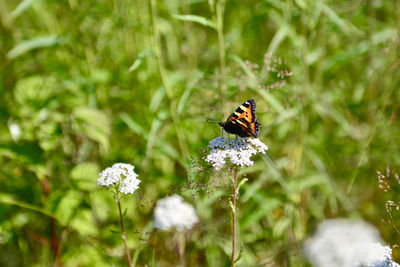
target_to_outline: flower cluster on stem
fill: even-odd
[[[158,200],[154,212],[154,219],[155,221],[154,226],[161,230],[168,230],[174,227],[178,232],[191,229],[199,220],[197,216],[194,207],[184,201],[183,198],[178,195],[174,195],[169,197]]]
[[[196,214],[194,207],[184,201],[182,197],[178,195],[172,195],[172,196],[161,199],[157,201],[156,206],[154,210],[154,226],[159,229],[165,231],[172,229],[176,230],[175,234],[176,240],[177,249],[180,260],[180,265],[185,267],[185,251],[186,241],[185,234],[186,230],[190,230],[199,220]]]
[[[222,168],[228,160],[233,164],[239,166],[250,166],[254,164],[254,161],[251,160],[251,157],[256,154],[259,153],[265,154],[268,149],[266,145],[257,138],[242,138],[228,139],[224,137],[219,137],[210,141],[208,147],[210,150],[209,154],[206,156],[205,161],[209,162],[213,167],[213,168],[217,170]]]
[[[368,266],[373,267],[400,267],[400,265],[392,260],[391,251],[390,247],[379,244],[382,242],[377,229],[373,226],[365,222],[346,219],[330,219],[321,223],[318,227],[316,233],[305,242],[304,251],[306,256],[313,265],[319,267],[341,266],[346,267]]]
[[[107,168],[100,173],[97,182],[98,185],[106,187],[114,186],[117,190],[117,191],[122,193],[126,195],[127,194],[133,194],[138,188],[141,181],[137,179],[138,175],[134,171],[134,166],[129,164],[123,163],[117,163]]]
[[[229,203],[232,211],[232,244],[231,263],[233,267],[235,266],[237,260],[236,257],[236,224],[237,210],[236,206],[239,193],[240,186],[244,184],[248,179],[242,179],[242,181],[238,182],[239,176],[239,168],[245,166],[250,166],[254,164],[254,161],[250,158],[258,153],[265,154],[268,149],[266,145],[257,138],[240,138],[228,139],[221,136],[210,141],[208,146],[209,152],[204,160],[211,164],[215,170],[221,169],[226,164],[228,165],[228,169],[232,177],[232,187],[233,191],[232,195],[232,199]]]
[[[115,189],[114,195],[118,208],[120,219],[121,232],[121,236],[123,240],[128,260],[129,266],[132,266],[132,262],[130,254],[126,235],[125,228],[121,206],[121,197],[128,194],[133,194],[138,188],[141,181],[137,179],[138,175],[134,171],[134,166],[129,164],[123,163],[117,163],[113,165],[100,172],[99,177],[96,184],[109,188],[111,187]]]

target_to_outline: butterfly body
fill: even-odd
[[[257,137],[258,135],[260,123],[257,120],[255,112],[256,105],[254,100],[250,99],[245,102],[236,109],[228,118],[225,122],[219,122],[219,124],[226,132],[237,135],[240,137]]]

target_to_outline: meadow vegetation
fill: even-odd
[[[257,102],[257,116],[261,126],[258,138],[270,148],[266,154],[254,156],[254,165],[240,169],[240,175],[249,180],[240,187],[237,218],[239,259],[236,266],[308,266],[302,252],[304,239],[314,231],[317,224],[327,218],[343,217],[364,219],[378,227],[384,240],[392,245],[398,244],[400,235],[396,230],[400,214],[394,207],[388,215],[387,201],[399,202],[399,184],[395,178],[400,171],[400,11],[397,1],[373,0],[324,1],[314,0],[168,0],[163,1],[117,0],[113,1],[41,0],[0,0],[0,266],[128,266],[120,233],[119,211],[111,194],[96,184],[100,171],[118,162],[133,164],[141,182],[134,195],[122,198],[126,233],[133,263],[137,266],[176,266],[180,262],[174,233],[156,231],[153,225],[153,211],[156,200],[177,193],[195,208],[200,222],[186,234],[186,266],[229,266],[231,254],[231,214],[229,203],[232,192],[224,172],[215,172],[204,159],[208,142],[221,135],[221,128],[207,119],[222,121],[242,103],[251,98]],[[380,190],[382,176],[393,178],[390,190]],[[399,249],[394,247],[394,259],[399,261]]]

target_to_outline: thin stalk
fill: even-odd
[[[355,181],[360,171],[360,169],[362,165],[365,161],[367,157],[368,151],[370,144],[374,138],[378,129],[377,123],[376,126],[372,129],[368,135],[368,137],[361,150],[361,154],[358,160],[357,165],[353,174],[350,181],[350,184],[347,190],[347,195],[350,195],[352,189]],[[376,117],[379,118],[375,121],[379,122],[383,119],[385,113],[384,113],[388,104],[390,100],[390,98],[395,87],[392,87],[389,91],[389,93],[385,96],[383,105],[378,114]]]
[[[159,32],[157,24],[157,11],[156,0],[150,0],[151,9],[152,31],[152,38],[153,46],[155,49],[160,74],[163,85],[165,89],[169,104],[170,113],[174,128],[177,135],[177,140],[182,153],[185,158],[189,158],[189,151],[186,144],[185,139],[182,133],[182,131],[179,127],[178,122],[178,115],[176,111],[173,103],[174,97],[173,89],[170,84],[168,77],[161,46]]]
[[[195,35],[192,23],[189,21],[185,21],[184,24],[189,47],[187,56],[188,66],[187,70],[192,71],[197,68],[197,44]],[[191,14],[190,1],[188,0],[181,0],[182,12],[184,14]]]
[[[186,242],[185,237],[185,233],[179,232],[177,238],[177,244],[178,252],[180,260],[180,265],[181,267],[185,267],[185,246]]]
[[[54,266],[62,266],[62,263],[60,257],[60,247],[61,243],[60,239],[57,235],[56,230],[56,225],[57,223],[55,219],[56,218],[50,217],[50,222],[51,242],[51,248],[53,253],[54,259]],[[51,193],[51,189],[50,184],[47,178],[47,176],[42,182],[43,191],[46,199],[48,198]]]
[[[223,22],[225,6],[225,0],[218,0],[217,4],[216,5],[216,22],[218,37],[219,62],[220,68],[219,87],[220,87],[221,99],[224,99],[225,95],[225,47],[224,43]]]
[[[355,181],[358,176],[360,169],[362,165],[365,161],[367,159],[368,149],[376,134],[378,130],[379,124],[376,123],[374,128],[368,133],[367,137],[368,137],[361,150],[361,154],[358,161],[357,166],[351,178],[349,186],[347,190],[347,196],[349,196],[353,187]],[[398,88],[396,86],[388,85],[391,87],[383,97],[383,102],[382,107],[379,112],[375,117],[377,118],[376,122],[380,122],[383,121],[386,109],[391,100],[392,94],[393,96],[393,91]],[[397,72],[399,68],[399,64],[397,59],[395,63],[391,62],[390,66],[393,66],[387,71],[386,71],[385,75],[392,75],[389,77],[398,77]],[[382,86],[382,88],[389,87],[385,82]]]
[[[233,174],[233,182],[232,180],[233,185],[232,204],[232,246],[231,263],[233,267],[235,266],[235,261],[236,241],[236,201],[238,193],[237,184],[238,176],[238,172],[236,169]]]
[[[124,224],[122,211],[121,208],[120,199],[121,198],[117,197],[117,206],[118,204],[120,218],[121,232],[122,239],[123,239],[126,252],[128,259],[129,266],[132,267],[132,263],[130,254],[129,249],[127,242],[127,240],[125,232],[125,228]]]

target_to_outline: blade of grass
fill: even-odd
[[[42,48],[51,47],[59,44],[62,43],[62,39],[59,37],[52,35],[48,36],[42,36],[38,37],[28,40],[23,41],[10,50],[7,54],[7,58],[12,59],[14,59],[32,50]]]
[[[197,23],[207,27],[209,27],[215,30],[216,30],[216,26],[213,22],[206,18],[196,15],[172,15],[172,17],[178,20],[184,21],[188,21]]]

